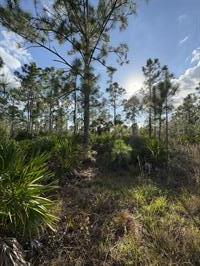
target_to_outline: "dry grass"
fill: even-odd
[[[119,265],[199,265],[200,251],[200,195],[196,192],[193,194],[185,189],[176,193],[172,190],[146,180],[145,184],[137,182],[137,179],[131,176],[123,176],[101,177],[91,180],[87,180],[81,181],[74,185],[67,185],[63,188],[62,201],[61,220],[56,233],[44,237],[40,240],[43,246],[34,265],[50,265],[54,266],[61,265],[98,265],[102,266]]]

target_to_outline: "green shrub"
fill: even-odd
[[[155,165],[160,165],[166,162],[167,156],[167,152],[164,143],[158,141],[157,139],[153,138],[147,138],[145,142],[147,150],[147,153],[143,156],[145,156],[147,161],[150,162]]]
[[[45,162],[47,161],[47,156],[43,155],[34,158],[27,162],[21,151],[15,142],[7,139],[0,143],[0,203],[1,201],[0,210],[0,225],[5,234],[12,234],[16,235],[20,238],[25,238],[30,237],[45,226],[52,227],[56,219],[51,213],[52,208],[54,205],[52,201],[46,197],[47,193],[56,187],[51,184],[47,184],[47,181],[51,176],[47,169]],[[46,180],[46,184],[42,183]]]
[[[120,166],[119,167],[123,165],[128,165],[129,162],[131,157],[132,148],[128,145],[121,139],[117,139],[119,140],[115,140],[112,150],[112,152],[111,154],[113,162],[118,164],[116,165]]]
[[[122,125],[116,125],[113,130],[112,133],[112,137],[113,135],[115,139],[125,139],[129,138],[130,134],[130,132],[127,127],[126,127]]]
[[[105,132],[100,135],[94,134],[91,137],[91,145],[92,149],[97,151],[99,156],[100,155],[101,155],[112,150],[112,146],[113,146],[114,139],[111,133],[107,132]]]
[[[71,174],[72,171],[80,165],[82,157],[81,152],[81,150],[79,146],[72,138],[61,138],[56,141],[56,142],[54,147],[52,151],[52,157],[55,162],[56,170],[58,175],[66,173],[67,174]]]
[[[57,139],[53,137],[50,137],[47,136],[43,137],[39,137],[33,140],[24,140],[19,143],[21,148],[28,159],[46,153],[50,154],[52,150],[56,143]]]
[[[13,165],[17,163],[16,160],[19,159],[18,156],[20,154],[20,150],[18,145],[17,144],[14,140],[10,140],[6,137],[2,139],[1,138],[0,145],[0,171],[6,170],[12,167],[13,167]]]
[[[147,155],[147,150],[145,140],[145,138],[140,136],[131,136],[130,140],[129,141],[130,146],[132,147],[132,154],[131,152],[132,161],[135,163],[139,162],[138,161],[138,155],[139,157],[139,158],[143,158],[146,153]]]
[[[15,135],[15,140],[18,141],[30,139],[34,138],[33,137],[27,130],[20,130],[19,132],[18,130],[16,137]]]

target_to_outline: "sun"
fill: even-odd
[[[141,89],[143,85],[144,79],[142,75],[132,75],[127,77],[125,77],[127,78],[123,80],[122,84],[125,89],[126,89],[126,97],[128,98],[137,93]]]

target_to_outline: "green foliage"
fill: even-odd
[[[91,139],[92,148],[97,151],[97,158],[99,163],[105,167],[105,166],[109,168],[110,167],[114,168],[115,167],[127,167],[128,164],[131,160],[132,147],[126,143],[124,139],[128,139],[127,136],[123,136],[123,138],[119,139],[119,135],[120,136],[124,135],[121,133],[124,132],[121,127],[116,126],[116,130],[115,130],[111,133],[104,133],[100,135],[93,135]],[[117,130],[120,129],[119,131]]]
[[[91,148],[97,152],[97,162],[100,166],[109,167],[111,162],[111,155],[113,144],[113,143],[115,139],[110,132],[105,132],[99,135],[95,134],[93,134],[91,136],[91,141],[90,139],[91,144]]]
[[[153,138],[147,138],[145,142],[147,151],[147,154],[145,156],[148,161],[156,165],[159,165],[165,162],[167,157],[166,158],[167,152],[165,146],[163,142],[159,142],[157,139]]]
[[[0,224],[4,233],[11,233],[18,236],[20,238],[26,238],[31,236],[41,229],[47,226],[53,229],[53,225],[56,219],[51,213],[54,203],[45,196],[50,191],[56,187],[51,184],[47,184],[47,181],[52,175],[48,172],[46,164],[47,157],[43,155],[36,157],[27,162],[21,151],[16,143],[7,139],[0,143],[0,177],[0,199],[1,203],[0,208]]]
[[[191,136],[185,135],[181,136],[178,138],[178,142],[184,145],[185,144],[196,144],[200,143],[200,134],[196,134],[195,136]]]
[[[141,136],[136,136],[134,137],[132,136],[129,141],[129,143],[132,148],[132,160],[134,164],[138,162],[138,155],[139,157],[139,158],[143,158],[146,153],[147,153],[145,141],[145,138]]]
[[[138,207],[141,207],[145,205],[149,205],[152,201],[161,195],[162,195],[162,191],[157,187],[155,185],[149,184],[147,185],[142,185],[138,186],[133,190],[130,191],[129,194],[130,195],[133,200],[134,198],[134,200]]]
[[[112,134],[112,136],[116,139],[126,139],[130,137],[130,133],[127,127],[122,125],[116,125],[113,130],[111,134]]]
[[[97,134],[92,134],[91,137],[91,143],[92,149],[96,150],[99,153],[97,154],[102,154],[106,152],[106,151],[110,151],[112,149],[113,141],[113,137],[111,133],[109,132],[105,132],[99,135]]]
[[[47,136],[43,137],[39,137],[32,140],[25,140],[20,142],[19,144],[22,149],[24,153],[27,158],[32,158],[38,155],[45,153],[50,155],[51,152],[56,143],[57,140],[56,137],[52,137]]]
[[[6,137],[4,137],[0,142],[0,171],[5,171],[12,167],[12,168],[16,165],[17,165],[19,159],[18,155],[20,154],[20,150],[18,145],[17,144],[14,140],[10,140]]]
[[[163,215],[167,210],[167,202],[166,197],[162,197],[164,196],[157,198],[148,205],[146,206],[144,206],[144,211],[149,215]]]
[[[64,173],[69,174],[76,168],[80,165],[82,158],[81,153],[82,155],[81,149],[73,138],[58,138],[53,149],[52,150],[52,156],[55,161],[56,162],[58,167],[57,168],[58,174],[62,175]]]
[[[111,154],[113,162],[115,162],[119,164],[119,167],[123,162],[128,163],[131,157],[132,148],[128,145],[121,139],[117,139],[119,140],[115,140],[112,150],[112,152]]]
[[[17,133],[16,137],[15,135],[15,140],[18,141],[27,140],[28,139],[32,139],[32,135],[26,130],[19,130]]]

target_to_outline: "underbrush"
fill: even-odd
[[[117,131],[112,133],[92,136],[89,168],[96,167],[98,175],[88,179],[86,175],[76,177],[75,170],[81,170],[85,165],[81,163],[85,152],[81,149],[77,139],[70,136],[59,136],[55,135],[43,136],[18,141],[12,140],[5,136],[0,140],[0,224],[1,228],[0,239],[0,259],[19,261],[18,265],[26,265],[24,252],[17,239],[27,251],[26,256],[33,265],[104,265],[198,265],[200,254],[200,192],[199,188],[200,168],[200,145],[178,145],[170,147],[168,165],[166,161],[166,151],[164,143],[144,137],[131,137]],[[146,162],[152,167],[150,173],[146,173],[144,167]],[[92,156],[96,159],[92,163]]]
[[[53,224],[56,219],[51,213],[54,204],[52,200],[46,197],[50,191],[55,190],[55,186],[49,182],[52,175],[48,170],[47,165],[47,161],[48,157],[45,154],[32,158],[27,162],[23,152],[15,141],[4,138],[0,143],[0,199],[1,203],[0,208],[0,217],[1,233],[10,236],[14,236],[21,240],[29,239],[36,233],[45,226],[52,228]]]
[[[33,140],[25,140],[18,142],[9,138],[5,133],[0,140],[0,229],[0,265],[27,265],[22,247],[20,246],[19,242],[28,250],[27,254],[29,258],[36,247],[35,240],[39,235],[47,233],[56,229],[56,225],[59,219],[59,206],[58,185],[62,178],[70,175],[72,170],[79,164],[78,155],[81,160],[80,153],[78,150],[78,146],[74,144],[73,139],[67,138],[57,138],[54,136],[39,137]]]
[[[82,181],[76,185],[68,185],[63,190],[63,201],[61,222],[57,234],[50,234],[48,239],[40,239],[43,246],[40,255],[40,259],[34,264],[47,265],[169,265],[173,264],[178,265],[198,265],[200,253],[200,212],[199,208],[200,194],[193,194],[185,190],[177,194],[147,179],[139,182],[131,176],[107,176],[91,181]]]

